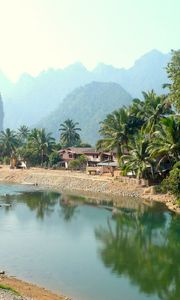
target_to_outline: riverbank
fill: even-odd
[[[17,299],[30,300],[71,300],[70,298],[63,296],[57,295],[54,293],[41,287],[35,285],[30,283],[25,282],[14,277],[10,277],[3,275],[2,277],[0,274],[0,285],[4,286],[9,287],[14,290],[20,295],[23,296],[18,298],[16,295]],[[0,295],[0,299],[9,299],[8,296],[9,298],[8,291],[6,294],[6,290],[1,290],[0,288],[0,291],[3,291],[3,297],[5,298],[1,298],[1,293]],[[13,300],[15,297],[15,294],[14,296]]]
[[[12,170],[5,166],[1,166],[0,171],[0,182],[6,183],[10,183],[31,184],[53,189],[60,192],[69,193],[79,194],[87,196],[98,199],[105,199],[108,201],[113,201],[115,206],[120,206],[122,203],[122,198],[130,198],[134,199],[134,202],[139,198],[143,199],[147,202],[156,201],[164,203],[171,210],[177,213],[180,213],[180,206],[175,203],[174,199],[171,195],[167,194],[155,194],[153,187],[144,187],[133,182],[127,179],[122,181],[118,179],[109,176],[89,175],[79,172],[75,171],[59,170],[53,170],[37,168],[33,168],[25,170],[16,169]]]

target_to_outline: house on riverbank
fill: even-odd
[[[87,160],[87,166],[90,167],[96,167],[99,163],[104,162],[112,162],[116,161],[116,154],[113,152],[108,152],[98,151],[94,148],[88,148],[72,147],[68,147],[70,148],[61,149],[59,152],[59,153],[61,160],[61,165],[65,167],[67,169],[70,161],[77,159],[82,155],[86,156]]]

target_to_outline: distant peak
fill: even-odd
[[[72,71],[83,70],[87,71],[87,70],[84,65],[80,62],[78,62],[68,65],[65,69],[64,67],[64,71]]]
[[[104,63],[98,63],[97,65],[93,70],[93,72],[101,72],[108,69],[108,70],[112,69],[116,69],[116,68],[112,66],[114,65],[108,65]]]
[[[143,65],[145,63],[151,63],[156,62],[160,60],[166,60],[170,58],[170,53],[164,53],[156,49],[153,49],[151,50],[140,57],[135,61],[134,66],[137,65]]]
[[[145,54],[143,55],[156,55],[154,54],[158,55],[156,54],[160,55],[158,54],[162,55],[163,53],[157,49],[153,49],[149,51]]]

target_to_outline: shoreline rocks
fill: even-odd
[[[168,195],[153,194],[153,187],[143,187],[135,184],[131,184],[130,181],[125,182],[111,177],[99,176],[88,175],[84,173],[59,170],[51,170],[38,168],[34,168],[27,170],[11,170],[5,166],[0,169],[0,182],[16,183],[32,185],[41,187],[45,188],[49,188],[61,192],[72,193],[86,195],[91,197],[92,196],[97,199],[107,199],[114,202],[114,203],[118,203],[118,199],[122,198],[133,198],[136,202],[140,198],[149,201],[155,201],[160,202],[166,204],[167,207],[175,212],[180,213],[180,209],[178,205],[174,205],[174,200],[172,196],[167,194]]]

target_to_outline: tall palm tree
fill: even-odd
[[[1,144],[3,154],[8,156],[10,157],[13,153],[18,145],[18,139],[15,131],[14,131],[9,128],[8,127],[5,131],[1,131],[0,136],[0,146]]]
[[[25,125],[22,125],[18,130],[18,136],[21,143],[22,144],[24,144],[26,142],[30,132],[29,128]]]
[[[107,116],[103,122],[101,122],[101,127],[99,131],[103,138],[97,142],[97,148],[102,148],[106,150],[111,150],[115,149],[117,150],[117,154],[119,159],[124,152],[124,147],[126,146],[127,147],[129,136],[129,128],[128,124],[129,116],[128,111],[126,108],[122,108],[118,110],[116,110],[112,113],[107,115]]]
[[[65,123],[60,124],[59,132],[60,130],[61,132],[60,139],[62,144],[66,147],[77,146],[80,142],[81,141],[80,136],[78,132],[78,131],[82,131],[80,130],[82,129],[76,126],[80,124],[77,122],[73,122],[73,120],[72,119],[68,119],[63,122]]]
[[[52,149],[53,145],[54,147],[55,140],[51,135],[51,133],[46,133],[45,129],[36,129],[36,128],[32,130],[29,136],[29,143],[32,148],[33,148],[35,152],[38,152],[41,158],[41,165],[43,165],[44,159],[47,155]]]
[[[161,120],[159,126],[158,124],[157,129],[154,133],[154,137],[149,147],[149,151],[151,155],[151,157],[158,158],[159,158],[159,165],[166,161],[170,162],[171,164],[172,165],[180,160],[180,116],[174,116],[176,115],[172,116],[166,117]]]

